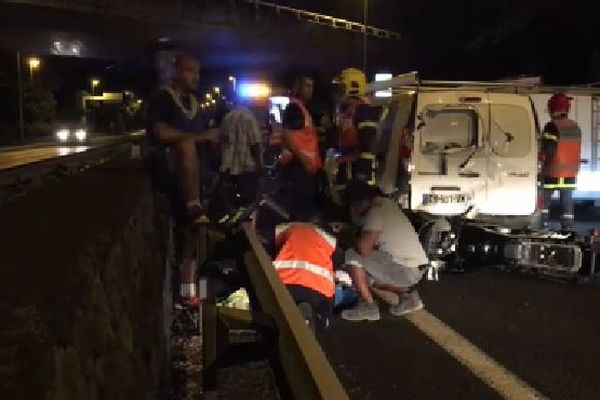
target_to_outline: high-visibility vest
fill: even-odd
[[[559,119],[553,121],[557,129],[558,134],[551,132],[544,132],[544,140],[556,141],[556,150],[554,156],[550,159],[545,161],[544,168],[544,176],[551,178],[576,178],[579,170],[581,160],[580,156],[581,152],[581,131],[575,122],[569,119]]]
[[[273,265],[282,281],[285,285],[299,285],[315,291],[329,298],[333,297],[335,289],[334,273],[332,257],[336,244],[336,239],[319,228],[311,224],[303,223],[277,225],[276,232],[277,241],[283,240],[284,244],[273,262]]]
[[[377,133],[378,122],[377,119],[372,117],[371,108],[363,98],[353,96],[346,99],[342,106],[342,110],[340,118],[340,132],[339,145],[343,156],[338,160],[342,166],[342,176],[347,180],[358,178],[365,181],[368,185],[376,185],[376,177],[377,159],[373,148]]]
[[[310,172],[314,173],[322,167],[322,161],[319,153],[318,142],[318,135],[311,116],[301,100],[294,98],[290,99],[290,104],[294,104],[299,107],[303,115],[304,123],[304,127],[300,129],[292,131],[291,140],[302,153],[310,158],[312,163]],[[283,164],[287,164],[291,161],[292,157],[289,152],[282,157]]]

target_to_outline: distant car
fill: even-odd
[[[87,141],[88,137],[88,132],[87,128],[84,124],[80,123],[66,122],[61,122],[57,124],[55,131],[55,136],[57,140],[62,143],[83,143]]]

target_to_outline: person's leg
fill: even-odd
[[[179,239],[181,256],[179,266],[179,284],[180,290],[179,295],[183,303],[192,306],[198,305],[199,298],[196,285],[197,270],[198,270],[196,250],[196,242],[197,238],[193,230],[189,226],[185,225],[179,229]]]
[[[568,231],[574,231],[574,213],[573,190],[560,190],[561,214],[561,226],[563,230]]]
[[[369,282],[369,278],[366,271],[362,266],[354,265],[349,265],[348,268],[349,273],[352,279],[353,284],[358,294],[360,299],[364,302],[369,303],[373,303],[374,301],[370,288]]]
[[[198,156],[195,141],[189,140],[182,140],[172,145],[174,157],[174,167],[180,183],[180,190],[192,223],[204,223],[208,222],[205,215],[200,197],[200,170]]]
[[[195,142],[190,140],[183,140],[175,143],[172,147],[174,155],[175,168],[176,172],[180,179],[181,191],[184,201],[187,203],[199,200],[199,165]]]
[[[544,189],[543,192],[543,207],[541,211],[542,226],[543,228],[547,228],[548,227],[549,219],[550,208],[551,202],[551,198],[554,191],[553,189]]]
[[[345,255],[345,261],[354,286],[357,291],[360,301],[353,308],[347,309],[342,311],[341,316],[344,320],[355,321],[367,320],[374,321],[380,318],[378,305],[374,300],[369,285],[370,275],[365,267],[365,258],[360,255],[353,249],[349,249]]]

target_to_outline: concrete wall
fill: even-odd
[[[164,218],[154,219],[158,211],[149,186],[138,161],[123,161],[109,164],[32,193],[0,210],[0,392],[1,399],[148,399],[160,397],[168,376],[167,354],[169,311],[165,285]]]

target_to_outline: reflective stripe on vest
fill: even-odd
[[[553,158],[548,161],[544,168],[544,176],[558,178],[575,178],[579,170],[580,163],[581,143],[581,131],[577,125],[571,120],[556,120],[555,123],[559,131],[556,151]]]
[[[565,182],[565,178],[561,177],[562,178],[558,178],[558,181],[553,183],[544,183],[543,186],[544,189],[553,189],[557,190],[564,189],[576,189],[576,183],[567,183]]]
[[[327,297],[332,297],[335,289],[332,256],[335,249],[336,239],[314,225],[306,223],[293,223],[286,225],[280,225],[276,227],[277,240],[286,239],[273,264],[282,282],[287,285],[300,285],[320,293]]]
[[[357,124],[357,129],[370,128],[376,128],[378,127],[378,123],[374,121],[364,121]]]
[[[307,271],[324,278],[332,284],[334,284],[334,277],[332,272],[326,268],[317,265],[306,261],[296,260],[283,260],[277,261],[277,260],[273,262],[273,264],[276,270],[287,269],[294,269],[303,270]]]

